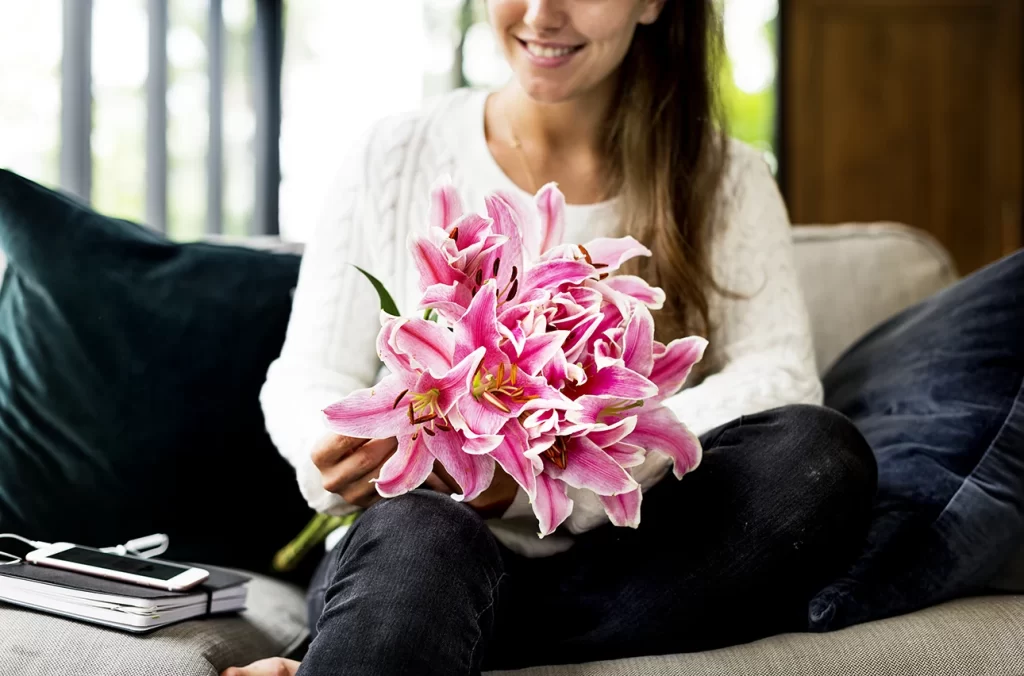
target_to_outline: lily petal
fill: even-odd
[[[460,197],[449,176],[442,176],[434,185],[431,190],[431,199],[429,213],[429,226],[440,228],[446,231],[463,214],[463,205]]]
[[[465,438],[463,449],[466,453],[480,455],[490,453],[504,441],[504,437],[500,434],[496,435],[470,435],[463,431]]]
[[[560,350],[568,334],[568,331],[552,331],[547,333],[533,335],[526,339],[516,363],[518,369],[534,377]]]
[[[525,455],[529,441],[527,433],[517,420],[509,420],[502,431],[502,442],[497,445],[491,453],[491,457],[522,487],[532,501],[536,498],[537,476],[543,468],[543,462],[537,457],[530,458]]]
[[[577,389],[580,394],[604,396],[628,400],[640,400],[655,396],[658,392],[658,387],[644,376],[627,368],[613,365],[589,374],[587,382]]]
[[[622,344],[623,349],[622,356],[625,367],[644,376],[650,376],[654,363],[653,347],[654,337],[654,321],[649,309],[643,305],[636,305],[627,325]]]
[[[599,495],[616,495],[633,490],[637,485],[634,479],[613,459],[598,446],[585,437],[578,437],[567,440],[566,468],[562,469],[547,463],[546,473],[554,478],[560,479],[570,486],[582,489],[588,489]]]
[[[657,310],[663,307],[666,299],[664,291],[659,287],[653,287],[640,277],[629,275],[615,275],[605,280],[605,284],[617,291],[645,304],[650,310]]]
[[[373,387],[359,390],[351,393],[342,400],[327,407],[323,411],[327,428],[334,433],[351,437],[371,439],[399,436],[410,427],[404,407],[394,405],[400,394],[408,389],[397,375],[392,374],[386,377]]]
[[[429,308],[435,309],[448,322],[455,324],[464,315],[472,300],[471,291],[463,284],[456,283],[451,285],[436,285],[426,289],[419,305],[419,309],[423,310]]]
[[[499,191],[486,197],[485,204],[488,216],[494,221],[493,233],[509,237],[508,241],[497,251],[484,258],[485,262],[484,268],[486,277],[492,277],[489,273],[496,262],[498,262],[498,273],[495,278],[500,289],[504,289],[510,283],[512,267],[516,267],[520,276],[523,272],[523,245],[521,224],[533,214],[524,208],[518,198],[513,195]]]
[[[394,343],[393,336],[395,331],[407,319],[393,317],[381,311],[382,327],[377,338],[377,350],[378,356],[390,372],[404,379],[407,387],[411,387],[418,375],[409,356],[400,352]]]
[[[564,238],[565,226],[565,198],[555,183],[548,183],[540,189],[535,198],[536,205],[540,215],[540,242],[535,254],[531,252],[531,258],[535,259],[553,247],[561,244]]]
[[[708,344],[707,340],[699,336],[692,336],[675,340],[668,344],[664,353],[655,357],[649,379],[656,384],[659,390],[656,399],[659,401],[676,393],[682,387],[695,364],[701,361]]]
[[[630,492],[613,496],[599,496],[611,523],[616,526],[638,528],[641,514],[640,510],[642,499],[642,489],[638,487]]]
[[[408,492],[422,485],[432,471],[434,458],[424,444],[424,435],[420,434],[414,441],[408,434],[400,437],[397,451],[384,463],[377,478],[371,479],[379,495],[386,498],[394,497]]]
[[[615,422],[611,424],[602,424],[591,426],[589,430],[585,436],[600,447],[605,448],[621,441],[634,431],[636,424],[636,415],[631,415]]]
[[[594,263],[606,266],[601,268],[601,272],[611,272],[617,269],[625,262],[637,256],[651,256],[652,252],[631,236],[616,238],[597,238],[586,243],[585,247]]]
[[[550,534],[568,518],[572,511],[574,502],[567,496],[567,487],[562,481],[552,478],[543,473],[537,476],[537,485],[536,496],[533,501],[534,512],[539,522],[540,530],[539,534],[541,538]]]
[[[597,271],[583,260],[554,260],[540,263],[530,269],[525,275],[518,295],[525,296],[537,289],[547,289],[565,284],[578,284]]]
[[[458,228],[458,234],[455,242],[459,250],[464,250],[469,246],[483,241],[491,232],[493,224],[493,220],[485,216],[475,213],[469,213],[460,217],[453,225]]]
[[[439,391],[437,402],[443,416],[455,407],[457,400],[469,392],[472,376],[480,365],[485,352],[482,346],[465,357],[441,378],[437,377],[429,372],[422,374],[416,386],[415,391],[420,393],[435,390]]]
[[[620,466],[626,469],[642,465],[646,458],[646,450],[641,447],[631,444],[621,442],[612,444],[604,449]]]
[[[483,435],[496,435],[511,416],[511,413],[504,412],[485,400],[478,399],[470,391],[460,398],[457,404],[460,419],[469,431],[478,436]]]
[[[451,267],[445,253],[433,242],[427,237],[420,235],[411,235],[409,244],[411,255],[419,277],[419,287],[422,292],[434,284],[452,284],[458,282],[462,282],[466,279],[465,274]]]
[[[627,443],[639,446],[650,452],[658,452],[666,455],[673,461],[673,472],[677,479],[681,479],[687,473],[697,468],[702,456],[702,448],[699,440],[676,416],[672,411],[663,406],[646,407],[637,414],[637,425],[633,433],[624,439]]]
[[[499,345],[501,337],[496,324],[496,285],[492,282],[487,282],[473,297],[468,309],[461,319],[456,323],[454,336],[456,341],[455,355],[458,360],[463,354],[479,347],[486,348],[489,358],[499,357]]]
[[[441,377],[452,368],[455,349],[455,339],[452,332],[431,321],[416,318],[407,320],[395,330],[392,342],[399,350],[424,368],[430,371],[437,377]]]
[[[463,451],[463,438],[460,432],[453,431],[439,432],[434,436],[421,435],[430,451],[460,486],[463,494],[453,494],[452,498],[458,501],[471,501],[482,493],[490,484],[493,478],[495,464],[493,459],[486,455],[469,454]]]

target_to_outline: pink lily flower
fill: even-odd
[[[474,297],[467,311],[455,326],[455,358],[460,359],[474,349],[484,349],[484,355],[471,377],[470,386],[458,400],[459,428],[473,435],[497,435],[509,419],[517,418],[522,412],[539,408],[571,408],[572,402],[538,375],[544,366],[560,349],[565,337],[565,332],[536,333],[525,338],[520,349],[503,341],[497,319],[497,284],[488,281]]]
[[[358,438],[398,438],[398,449],[384,465],[375,483],[379,494],[385,497],[394,497],[421,485],[432,470],[434,461],[439,460],[458,482],[464,493],[452,497],[461,500],[473,500],[491,483],[495,462],[489,457],[462,452],[467,440],[452,424],[450,416],[459,398],[468,391],[470,379],[484,357],[485,349],[480,347],[455,362],[455,340],[450,332],[431,322],[419,319],[393,319],[386,321],[378,338],[378,350],[382,359],[392,372],[373,387],[359,390],[323,410],[327,427],[335,433]]]

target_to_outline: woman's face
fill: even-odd
[[[533,99],[545,103],[554,103],[568,100],[586,93],[605,81],[621,64],[629,48],[637,25],[654,23],[665,0],[488,0],[489,17],[505,56],[523,90]]]

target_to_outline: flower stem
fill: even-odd
[[[296,538],[295,538],[273,556],[273,569],[279,572],[287,572],[295,569],[307,554],[315,547],[322,543],[330,533],[342,526],[351,525],[361,512],[356,512],[342,517],[338,517],[321,514],[316,514]]]

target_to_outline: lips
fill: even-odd
[[[543,59],[561,59],[577,52],[583,48],[583,45],[562,45],[548,44],[525,40],[518,38],[517,39],[530,55]]]

